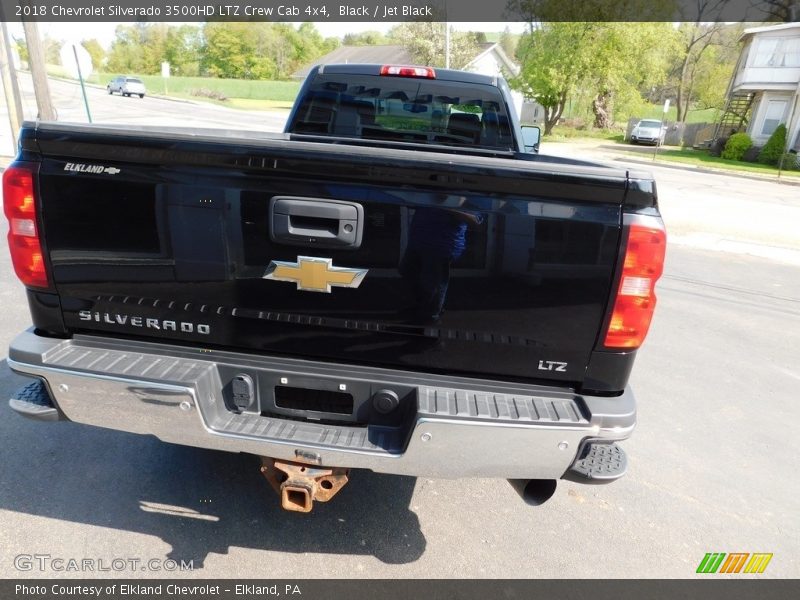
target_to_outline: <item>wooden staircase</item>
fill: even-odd
[[[709,145],[715,140],[721,137],[730,135],[735,129],[738,133],[744,130],[749,122],[753,103],[756,95],[753,91],[732,93],[728,98],[722,117],[717,125],[715,133],[711,141],[709,139]]]

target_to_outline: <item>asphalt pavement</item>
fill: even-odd
[[[206,102],[159,97],[160,90],[148,90],[148,95],[144,98],[109,95],[104,87],[86,86],[90,114],[94,123],[114,125],[181,126],[234,130],[274,132],[282,130],[289,111],[244,111]],[[77,82],[50,78],[49,83],[53,103],[59,121],[74,123],[89,123],[80,86]],[[19,79],[24,115],[27,120],[36,120],[37,110],[31,78],[27,73],[19,72]],[[0,105],[0,156],[13,154],[5,103]]]
[[[800,577],[800,483],[794,475],[797,447],[794,425],[800,420],[800,263],[793,262],[800,247],[800,204],[797,188],[725,176],[653,168],[670,237],[665,274],[658,287],[659,304],[649,337],[637,360],[631,381],[638,400],[639,427],[624,445],[630,460],[629,474],[610,486],[584,486],[561,481],[555,496],[542,507],[526,507],[505,480],[433,480],[355,472],[349,485],[330,503],[318,505],[310,516],[283,512],[252,457],[168,445],[153,439],[68,423],[44,424],[25,421],[0,401],[0,577],[79,577],[87,573],[17,569],[15,556],[41,554],[54,558],[192,561],[195,570],[166,573],[176,577],[381,577],[385,578],[426,577],[691,577],[706,552],[767,552],[775,555],[762,577]],[[14,277],[6,252],[0,253],[0,397],[6,397],[25,380],[10,373],[5,361],[8,342],[30,322],[24,291]],[[139,569],[93,573],[89,576],[155,577],[165,573]],[[562,145],[570,154],[613,161],[619,157]],[[144,106],[158,99],[102,98],[116,106]]]
[[[275,495],[260,475],[255,457],[173,446],[148,438],[69,423],[42,424],[23,420],[0,402],[0,521],[0,576],[77,577],[80,573],[15,569],[15,556],[39,554],[67,558],[192,561],[194,571],[166,573],[171,576],[218,577],[553,577],[691,577],[706,552],[769,552],[775,555],[763,577],[800,576],[800,484],[794,474],[797,447],[794,427],[800,418],[798,352],[800,345],[800,279],[797,267],[753,257],[676,246],[669,249],[666,273],[659,287],[659,305],[650,335],[638,358],[631,382],[638,399],[639,426],[624,446],[630,457],[630,473],[613,485],[596,487],[561,482],[555,496],[542,507],[527,507],[504,480],[430,480],[355,472],[349,485],[330,503],[318,505],[310,516],[283,512]],[[12,336],[30,322],[23,294],[3,253],[0,257],[2,311],[0,315],[0,358]],[[0,359],[0,393],[5,398],[22,382]],[[98,576],[154,577],[165,573],[127,569]]]
[[[800,188],[777,181],[760,180],[728,174],[702,172],[691,168],[681,169],[656,163],[634,162],[626,151],[613,151],[603,140],[587,140],[581,143],[542,143],[542,153],[568,157],[577,157],[653,173],[657,183],[660,210],[666,222],[671,243],[718,251],[765,257],[800,266]]]

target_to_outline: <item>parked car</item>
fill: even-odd
[[[120,76],[113,79],[107,86],[108,94],[118,93],[124,96],[138,95],[140,98],[144,98],[146,91],[144,83],[140,79],[131,77]]]
[[[650,119],[645,120],[640,120],[634,127],[631,133],[630,140],[632,144],[644,143],[656,145],[660,145],[664,143],[667,127],[663,125],[662,121]]]

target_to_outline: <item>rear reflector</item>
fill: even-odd
[[[655,285],[663,271],[666,243],[666,234],[662,226],[652,226],[635,223],[630,226],[622,273],[611,317],[604,341],[605,348],[614,349],[634,349],[640,347],[647,334],[656,304]]]
[[[385,65],[381,67],[380,75],[385,76],[414,77],[436,79],[435,69],[428,67],[402,66],[393,65]]]
[[[4,212],[9,222],[8,240],[13,266],[18,277],[25,286],[47,288],[49,284],[36,222],[36,210],[34,194],[33,171],[18,165],[8,167],[3,173],[3,200]]]

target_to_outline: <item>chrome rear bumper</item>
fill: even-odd
[[[171,443],[259,455],[332,467],[366,468],[377,472],[434,477],[485,477],[559,479],[568,470],[586,441],[616,441],[628,438],[635,425],[635,402],[630,390],[615,398],[581,396],[564,389],[503,383],[365,367],[358,367],[81,335],[68,340],[41,337],[29,330],[19,335],[11,344],[8,363],[14,372],[44,379],[56,406],[71,421],[134,433],[149,434]],[[348,386],[412,387],[417,406],[405,430],[342,423],[334,424],[231,411],[223,403],[220,370],[233,367],[288,380],[296,378]]]

